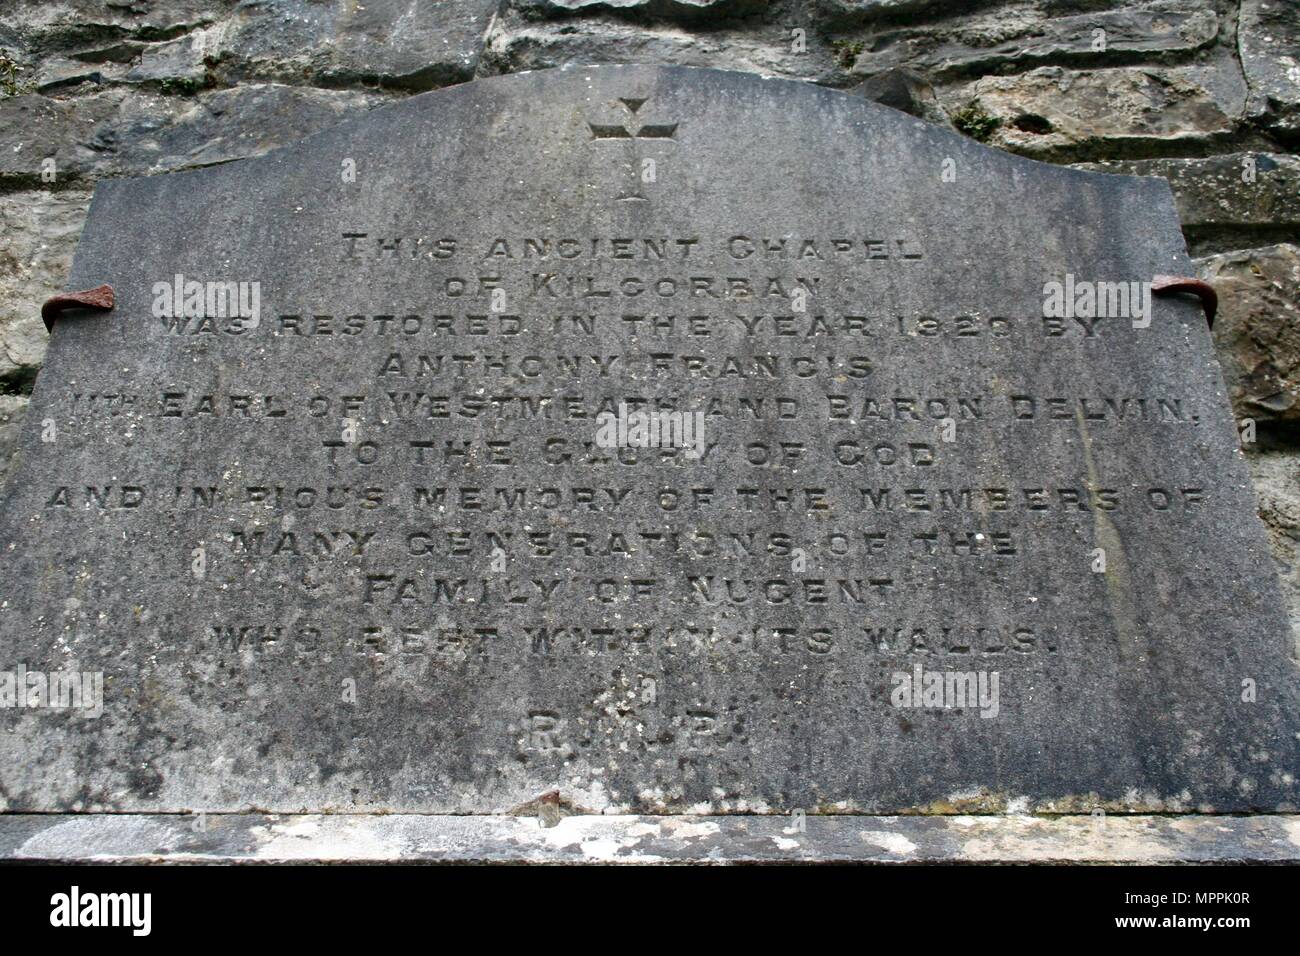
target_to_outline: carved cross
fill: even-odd
[[[632,183],[630,191],[617,197],[618,201],[638,200],[645,201],[647,197],[641,193],[641,178],[638,171],[639,159],[636,143],[640,140],[673,140],[679,123],[641,123],[638,114],[647,98],[618,98],[620,102],[629,113],[629,122],[638,125],[619,125],[588,122],[592,135],[592,142],[607,140],[623,141],[629,148],[628,163],[630,167]]]

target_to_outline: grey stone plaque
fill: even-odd
[[[115,310],[58,320],[0,514],[0,665],[12,676],[0,718],[0,781],[7,810],[512,812],[947,812],[971,810],[1273,810],[1297,807],[1297,683],[1278,592],[1205,320],[1196,301],[1158,297],[1146,311],[1144,281],[1191,272],[1166,182],[1079,172],[1021,160],[840,92],[755,76],[675,68],[601,67],[501,77],[416,97],[262,157],[194,172],[99,184],[68,288],[115,287]],[[102,674],[102,709],[53,706]],[[650,410],[661,443],[642,447]]]

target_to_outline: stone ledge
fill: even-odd
[[[805,832],[797,832],[793,818],[777,816],[568,816],[545,828],[537,818],[508,816],[230,814],[195,816],[152,814],[0,814],[0,860],[8,862],[160,863],[397,862],[460,863],[526,862],[545,863],[1123,863],[1300,863],[1300,815],[1200,816],[840,816],[807,817]]]

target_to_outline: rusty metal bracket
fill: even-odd
[[[47,300],[42,306],[41,314],[48,333],[52,333],[54,320],[65,311],[80,310],[109,311],[113,309],[115,302],[114,291],[111,285],[105,284],[92,289],[79,292],[58,294]]]
[[[1152,281],[1152,293],[1157,294],[1190,293],[1200,298],[1208,324],[1212,330],[1217,311],[1218,298],[1214,288],[1208,283],[1197,278],[1156,275]]]

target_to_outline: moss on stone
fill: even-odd
[[[864,50],[864,45],[862,41],[832,40],[830,46],[835,50],[837,63],[843,69],[848,70],[853,67],[858,57]]]
[[[964,134],[978,141],[983,142],[987,141],[1000,124],[1000,120],[991,114],[976,100],[972,100],[954,114],[952,120],[955,127]]]
[[[31,84],[20,82],[18,75],[24,69],[4,51],[0,49],[0,96],[14,96],[29,92]]]

